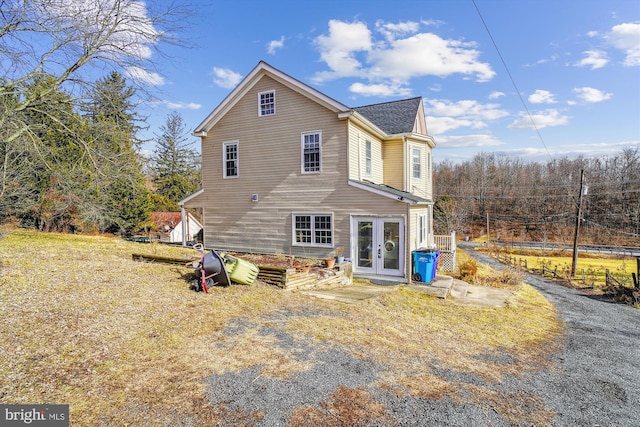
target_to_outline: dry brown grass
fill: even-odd
[[[188,418],[193,425],[209,425],[236,419],[239,425],[248,425],[263,415],[211,407],[204,397],[204,377],[261,366],[260,376],[280,378],[308,369],[314,361],[301,358],[294,348],[281,346],[277,338],[257,332],[261,326],[284,329],[298,337],[310,337],[342,346],[356,356],[382,362],[387,368],[381,375],[380,386],[433,399],[445,396],[455,397],[462,386],[439,377],[431,370],[434,363],[449,369],[473,373],[494,382],[502,375],[536,367],[561,331],[552,306],[530,287],[521,287],[509,308],[493,309],[464,306],[403,290],[350,306],[315,299],[264,285],[213,288],[210,294],[194,293],[185,279],[192,270],[169,265],[133,262],[130,253],[146,251],[157,255],[194,255],[194,251],[173,247],[135,244],[108,237],[47,234],[13,230],[0,243],[2,270],[0,278],[0,403],[69,403],[74,426],[178,424]],[[363,390],[340,388],[318,408],[301,408],[291,420],[323,419],[329,412],[350,420],[382,419],[384,410]],[[252,326],[233,336],[226,333],[222,328],[239,319]],[[515,363],[496,363],[485,355],[512,354]],[[283,313],[282,320],[274,322],[273,313]],[[305,310],[316,313],[313,317],[302,315]],[[486,391],[479,389],[472,391],[479,397]]]
[[[382,422],[387,420],[385,407],[372,399],[370,393],[362,389],[357,389],[340,386],[328,399],[320,403],[320,407],[300,407],[289,417],[289,427],[296,427],[321,426],[328,427],[356,427],[365,426],[374,421]]]

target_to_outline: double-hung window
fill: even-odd
[[[223,177],[226,178],[239,177],[239,141],[229,141],[223,143]]]
[[[272,91],[260,92],[258,95],[258,115],[261,116],[275,115],[276,111],[275,96],[275,90],[270,90]]]
[[[422,149],[419,147],[414,147],[411,149],[412,167],[412,177],[418,179],[422,179]]]
[[[365,174],[370,177],[372,174],[372,143],[370,140],[366,140],[365,143]]]
[[[303,214],[293,213],[293,228],[294,238],[293,244],[303,246],[313,246],[332,247],[333,243],[333,222],[332,214],[328,213],[318,214]]]
[[[321,132],[311,132],[309,133],[303,133],[301,138],[302,150],[302,173],[317,173],[321,172]]]

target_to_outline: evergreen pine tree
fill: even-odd
[[[172,112],[167,116],[165,124],[160,127],[162,134],[156,136],[156,148],[154,152],[154,183],[158,197],[159,204],[167,205],[167,201],[171,202],[173,210],[178,210],[177,202],[197,190],[194,177],[199,171],[198,157],[190,147],[192,143],[188,142],[187,132],[182,116],[176,112]]]
[[[84,105],[86,116],[90,119],[95,139],[95,148],[104,162],[100,174],[96,175],[95,184],[96,197],[101,198],[103,203],[102,210],[99,221],[101,230],[129,234],[139,228],[148,220],[151,207],[150,193],[146,186],[141,160],[136,150],[138,143],[136,133],[140,128],[138,124],[140,120],[133,109],[132,99],[136,91],[126,85],[126,81],[118,72],[113,73],[97,82],[88,103]]]

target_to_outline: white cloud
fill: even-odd
[[[281,36],[279,40],[273,40],[268,43],[267,48],[267,52],[272,55],[275,54],[276,50],[280,49],[284,47],[285,37]]]
[[[547,58],[543,58],[537,61],[536,64],[543,64],[557,61],[560,57],[559,55],[555,54],[554,54]]]
[[[474,100],[465,100],[454,102],[449,100],[433,99],[429,99],[424,101],[427,126],[431,134],[437,135],[454,129],[468,127],[466,128],[478,129],[487,127],[489,122],[508,116],[508,112],[500,109],[498,104],[482,104]]]
[[[213,70],[214,78],[213,80],[215,84],[224,88],[229,89],[234,88],[242,79],[242,75],[239,74],[229,69],[214,67]]]
[[[579,88],[574,88],[573,91],[578,97],[581,101],[588,103],[595,103],[604,101],[610,99],[613,95],[610,93],[606,93],[594,88],[588,87],[583,87]]]
[[[378,84],[365,84],[357,82],[350,85],[349,90],[353,93],[365,96],[379,96],[383,97],[398,96],[411,96],[411,88],[401,87],[396,85]]]
[[[149,71],[141,67],[135,66],[131,66],[124,69],[125,76],[130,78],[135,81],[139,83],[148,85],[153,86],[161,86],[165,84],[164,78],[157,73]]]
[[[367,79],[373,84],[383,83],[388,86],[401,86],[413,78],[428,75],[444,77],[454,74],[461,74],[475,77],[477,81],[489,81],[495,74],[489,64],[479,61],[480,52],[475,49],[475,43],[442,38],[434,33],[419,33],[419,24],[414,22],[404,22],[393,24],[378,21],[375,26],[376,32],[382,36],[377,38],[364,22],[345,22],[337,20],[330,20],[328,34],[317,37],[315,42],[320,52],[320,58],[330,67],[328,71],[317,73],[313,80],[317,83],[339,78],[354,77]]]
[[[440,20],[431,19],[427,19],[427,20],[424,19],[420,21],[420,23],[426,26],[433,26],[438,27],[441,25],[445,24],[445,22]]]
[[[470,134],[472,135],[450,136],[440,136],[437,140],[438,148],[469,148],[473,147],[477,148],[490,147],[505,145],[505,143],[488,134]]]
[[[404,39],[394,40],[387,48],[376,49],[369,53],[368,59],[373,65],[371,71],[377,75],[404,80],[419,76],[430,75],[442,77],[457,73],[468,75],[475,75],[477,81],[488,81],[496,74],[487,63],[477,62],[479,52],[473,48],[475,44],[452,40],[446,40],[433,33],[421,33]]]
[[[608,60],[606,52],[598,50],[590,50],[582,53],[586,56],[582,60],[575,64],[577,66],[588,66],[592,69],[598,69],[604,67],[608,62]]]
[[[428,130],[430,135],[440,135],[455,129],[464,128],[468,128],[479,129],[487,126],[486,123],[476,120],[465,118],[446,117],[430,116],[426,116],[425,118]]]
[[[360,22],[349,23],[336,20],[329,21],[329,35],[322,35],[317,37],[315,41],[320,50],[321,58],[329,67],[333,71],[327,73],[323,73],[316,76],[316,80],[324,81],[331,78],[363,76],[360,68],[362,64],[355,58],[355,54],[358,52],[371,50],[372,46],[371,33],[365,24]]]
[[[178,103],[165,100],[164,99],[161,103],[170,109],[179,109],[196,110],[200,109],[203,105],[196,103],[190,103],[178,102]]]
[[[569,116],[561,115],[559,111],[555,109],[547,109],[530,116],[525,112],[521,112],[518,119],[508,126],[509,129],[534,129],[533,122],[538,130],[546,127],[551,127],[565,125],[567,124],[570,118]]]
[[[386,23],[380,20],[375,23],[376,30],[385,36],[388,41],[393,41],[398,37],[405,36],[416,33],[419,29],[420,24],[416,22],[406,21],[408,22],[401,22],[397,24],[390,23]]]
[[[555,96],[551,92],[544,90],[537,90],[528,97],[529,102],[536,104],[543,104],[541,103],[550,104],[555,103]]]
[[[625,23],[614,26],[609,33],[605,35],[605,39],[611,43],[616,48],[625,52],[626,56],[624,64],[628,66],[640,66],[640,23],[637,22],[633,23]]]
[[[505,96],[505,93],[498,91],[494,91],[487,97],[490,99],[497,99],[501,97]]]

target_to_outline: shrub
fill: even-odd
[[[496,271],[487,277],[483,277],[479,280],[483,286],[500,288],[519,287],[523,282],[526,274],[522,271],[517,269],[507,267],[500,271]]]
[[[458,268],[459,274],[459,279],[468,282],[475,282],[477,278],[478,265],[476,261],[470,258],[468,258],[460,264]]]

